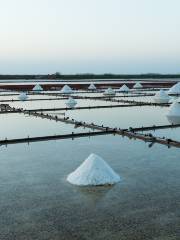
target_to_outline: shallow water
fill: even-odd
[[[49,98],[51,99],[55,99],[58,97],[54,96],[51,96],[38,94],[34,95],[28,95],[27,93],[28,99],[28,100],[35,99],[45,99]],[[0,94],[0,101],[5,100],[12,101],[13,103],[13,100],[19,100],[19,94],[11,96],[1,96]],[[20,102],[23,103],[23,101]]]
[[[165,146],[155,144],[150,148],[149,144],[138,140],[131,140],[125,137],[108,135],[70,140],[62,140],[13,145],[1,146],[0,169],[0,240],[53,240],[72,240],[76,239],[91,240],[110,240],[180,240],[180,185],[180,149],[171,147],[169,149]],[[124,128],[169,124],[166,117],[167,107],[144,106],[142,107],[130,107],[83,110],[72,110],[64,111],[65,115],[80,121],[93,122],[100,125]],[[92,130],[81,128],[75,129],[73,125],[16,113],[0,114],[0,139],[38,136],[61,134],[67,134],[73,132],[87,132]],[[102,187],[77,187],[69,184],[66,180],[67,175],[77,168],[91,153],[96,153],[106,160],[110,165],[121,177],[122,181],[114,186]],[[65,107],[65,100],[54,101],[12,102],[11,106],[31,109],[34,108]],[[150,132],[157,136],[170,138],[180,141],[180,128],[175,129],[164,129]],[[77,106],[111,105],[111,102],[79,99]],[[57,115],[63,112],[56,111],[49,114]],[[37,95],[43,98],[48,97]]]
[[[66,103],[67,99],[56,100],[54,99],[52,100],[35,101],[31,101],[11,102],[8,104],[12,107],[27,109],[38,109],[55,108],[65,108],[67,107],[65,103]],[[124,103],[119,103],[106,101],[94,100],[82,99],[78,99],[76,101],[77,103],[76,107],[81,107],[98,106],[104,106],[108,105],[108,106],[120,104],[121,105],[128,105]]]
[[[99,125],[103,125],[105,126],[122,128],[137,127],[148,126],[165,124],[169,124],[168,120],[167,120],[166,116],[168,109],[167,107],[141,106],[143,107],[124,107],[120,108],[104,109],[97,109],[85,110],[77,111],[79,110],[67,111],[65,115],[76,120],[81,121],[85,121],[89,123],[93,122]]]
[[[74,128],[74,125],[70,124],[66,124],[61,122],[57,122],[53,120],[43,119],[32,116],[21,114],[12,113],[10,114],[1,114],[0,117],[0,127],[1,125],[0,138],[1,140],[7,138],[25,138],[29,136],[29,137],[42,136],[62,134],[69,134],[73,132],[75,132],[74,133],[91,131],[91,129],[78,128]],[[62,118],[64,117],[63,115]]]
[[[145,131],[142,133],[150,133],[154,135],[152,136],[155,136],[163,138],[163,137],[166,138],[172,139],[176,141],[179,141],[180,143],[180,128],[170,128],[168,129],[160,129],[153,131]]]
[[[179,174],[180,168],[180,153],[179,149],[174,148],[168,149],[166,146],[156,145],[149,149],[147,144],[140,141],[130,141],[126,138],[122,138],[119,136],[99,136],[95,138],[87,138],[72,140],[55,141],[32,144],[28,145],[24,144],[10,146],[1,148],[0,189],[1,196],[0,201],[0,211],[1,215],[0,222],[0,239],[7,240],[12,240],[37,239],[41,240],[78,239],[121,239],[125,240],[174,239],[178,240],[180,235],[179,223],[180,221],[180,204],[179,200],[180,196],[179,186],[180,178]],[[113,187],[84,188],[73,186],[66,182],[66,176],[76,168],[92,152],[98,154],[106,160],[110,165],[121,177],[122,181]]]

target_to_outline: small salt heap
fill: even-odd
[[[34,86],[33,91],[39,92],[37,91],[43,91],[43,89],[41,85],[38,84]]]
[[[158,91],[154,97],[154,101],[157,103],[168,103],[170,99],[170,98],[167,93],[163,90],[160,90],[159,93]]]
[[[65,94],[69,94],[73,92],[73,91],[70,86],[66,85],[61,89],[61,91],[60,92]]]
[[[180,95],[180,82],[178,82],[178,83],[171,87],[168,92],[169,95]]]
[[[114,171],[102,158],[95,154],[90,154],[90,155],[75,171],[68,175],[67,180],[69,182],[72,184],[82,186],[90,186],[107,185],[111,185],[116,183],[120,181],[120,178],[118,174],[114,172]]]
[[[96,90],[96,86],[92,83],[91,83],[88,88],[88,90]]]
[[[139,89],[143,88],[142,84],[139,82],[138,82],[132,87],[135,89]]]
[[[107,88],[103,94],[109,96],[115,96],[116,93],[115,92],[112,88],[108,88],[108,90]]]
[[[167,116],[169,122],[173,124],[180,124],[180,99],[178,100],[177,100],[170,106]]]
[[[23,93],[20,93],[18,97],[20,99],[18,100],[24,101],[28,99],[28,97],[25,92],[21,92]]]
[[[71,97],[69,97],[68,101],[65,102],[67,103],[65,103],[67,107],[72,108],[74,108],[76,105],[77,103],[78,102]]]
[[[120,87],[119,91],[122,92],[129,92],[130,90],[125,84],[124,85]]]

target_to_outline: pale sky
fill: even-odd
[[[154,72],[165,73],[180,73],[180,0],[0,0],[0,74],[22,74],[53,73],[57,71],[64,73],[138,73]]]

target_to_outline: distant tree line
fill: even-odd
[[[36,79],[47,79],[54,80],[52,79],[67,80],[74,80],[93,79],[146,79],[151,78],[156,79],[161,79],[174,78],[172,79],[180,78],[180,74],[156,74],[152,73],[144,74],[113,74],[109,73],[103,74],[93,74],[89,73],[81,74],[62,74],[58,72],[58,73],[53,74],[41,75],[0,75],[0,79],[8,80],[19,79],[25,80]]]

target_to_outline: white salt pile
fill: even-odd
[[[28,97],[25,92],[21,92],[23,93],[20,93],[19,97],[18,95],[19,100],[24,101],[28,99]]]
[[[158,91],[154,97],[154,101],[157,103],[168,103],[170,99],[170,98],[167,93],[163,90],[160,90],[159,93]]]
[[[171,95],[180,95],[180,82],[176,84],[169,89],[168,94]]]
[[[114,171],[102,158],[95,154],[91,154],[75,171],[68,175],[67,180],[69,182],[72,184],[82,186],[90,186],[107,185],[111,185],[116,183],[120,181],[120,178],[118,174],[114,172]]]
[[[122,92],[129,92],[130,90],[125,84],[124,85],[120,87],[119,91]]]
[[[96,86],[92,83],[91,83],[88,88],[90,90],[96,90]]]
[[[72,98],[72,97],[68,97],[70,98],[65,102],[66,106],[70,108],[74,108],[76,106],[77,102],[77,101]]]
[[[66,85],[61,89],[61,91],[60,92],[65,94],[69,94],[73,92],[73,91],[70,86]]]
[[[112,88],[108,88],[108,90],[107,88],[103,94],[109,96],[115,96],[116,93],[115,92]]]
[[[143,88],[142,84],[139,82],[137,82],[133,87],[134,89],[138,89]]]
[[[41,85],[38,84],[34,86],[33,91],[43,91],[43,89]]]
[[[168,112],[167,117],[170,123],[175,124],[180,124],[180,98],[179,101],[177,100],[171,105]]]

